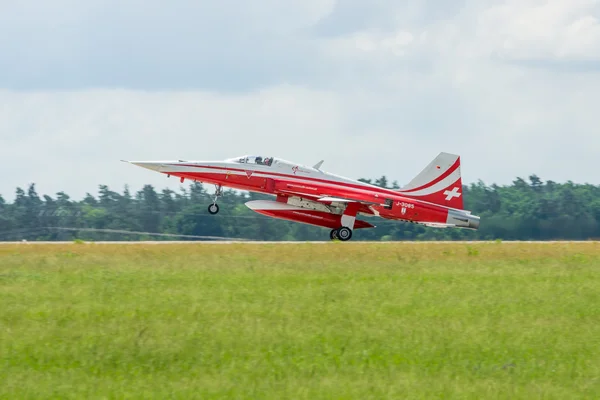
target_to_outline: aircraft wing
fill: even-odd
[[[367,205],[384,205],[377,202],[367,201],[360,199],[356,199],[334,196],[330,196],[326,194],[316,193],[310,194],[303,192],[299,192],[291,190],[278,190],[279,193],[296,196],[321,202],[334,202],[355,203],[359,203]]]

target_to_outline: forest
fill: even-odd
[[[212,201],[212,191],[207,191],[201,184],[192,183],[188,186],[182,186],[178,192],[146,185],[136,193],[131,193],[126,186],[122,192],[113,191],[105,185],[100,185],[96,195],[88,194],[81,200],[72,200],[67,193],[59,192],[55,196],[39,195],[33,183],[27,189],[17,188],[15,200],[9,203],[0,195],[0,241],[47,241],[82,240],[86,241],[183,240],[211,240],[219,238],[254,240],[275,240],[292,241],[329,240],[329,229],[274,219],[253,212],[244,205],[245,201],[273,197],[244,192],[228,191],[219,199],[220,211],[218,215],[210,215],[206,208]],[[352,240],[571,240],[594,240],[600,238],[600,186],[588,184],[558,183],[531,175],[526,179],[518,178],[509,185],[487,185],[481,181],[463,186],[465,208],[482,217],[479,231],[460,229],[440,229],[371,217],[362,217],[377,226],[373,229],[356,230]],[[390,184],[386,176],[376,179],[359,179],[383,187],[398,188],[396,181]]]

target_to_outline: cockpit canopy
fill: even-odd
[[[242,157],[231,158],[233,159],[229,159],[226,161],[246,164],[252,164],[270,166],[272,165],[274,159],[273,157],[253,156],[240,156]]]

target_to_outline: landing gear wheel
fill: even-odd
[[[219,197],[223,195],[222,185],[215,185],[215,193],[213,203],[209,205],[208,210],[208,212],[212,215],[216,215],[219,211],[219,206],[216,204]]]
[[[342,228],[338,228],[336,234],[337,238],[342,241],[346,241],[350,239],[352,236],[352,231],[350,228],[346,227],[340,227]]]
[[[216,204],[210,204],[208,208],[208,212],[213,215],[217,214],[219,211],[219,206]]]
[[[332,229],[334,230],[331,230],[330,234],[330,238],[331,240],[335,240],[338,239],[337,233],[337,229]]]

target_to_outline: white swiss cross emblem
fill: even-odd
[[[442,193],[445,195],[446,195],[445,201],[449,201],[455,197],[460,197],[461,193],[459,193],[459,189],[458,187],[454,187],[451,191],[447,190]]]

